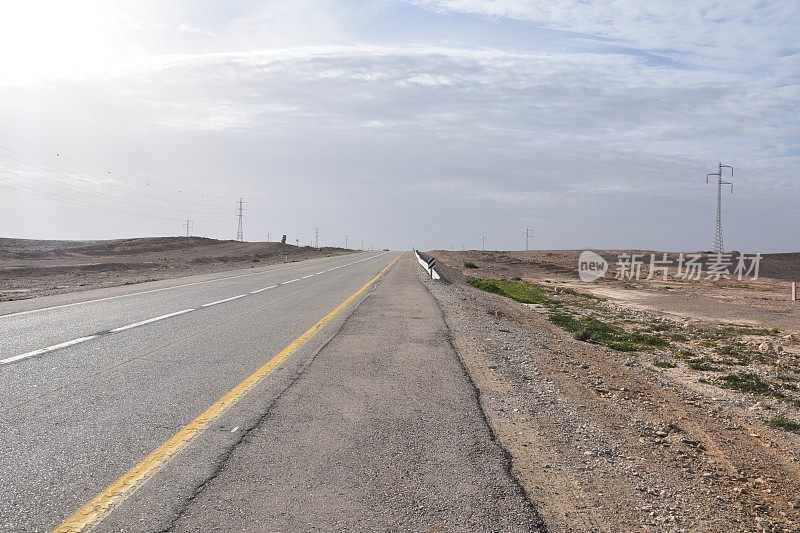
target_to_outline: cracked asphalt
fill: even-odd
[[[505,452],[497,445],[483,417],[474,390],[451,345],[439,307],[416,277],[414,256],[406,253],[389,273],[227,409],[182,450],[152,473],[93,528],[97,531],[231,530],[252,531],[533,531],[539,527],[539,518],[510,474]],[[103,331],[97,338],[0,366],[0,421],[5,429],[0,440],[0,531],[50,531],[105,488],[398,257],[391,253],[340,257],[272,267],[238,277],[215,275],[159,282],[157,292],[144,292],[150,284],[85,294],[96,300],[20,315],[0,315],[0,359]],[[185,309],[194,310],[113,334],[112,330]]]
[[[408,253],[386,276],[294,383],[282,394],[193,499],[172,527],[173,531],[535,531],[539,526],[539,519],[510,475],[504,451],[496,444],[480,410],[474,390],[451,345],[438,305],[416,278],[414,257]]]

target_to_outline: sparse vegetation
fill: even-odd
[[[578,291],[568,287],[560,287],[558,290],[562,293],[586,299],[600,301],[606,301],[607,299],[603,297],[580,291]]]
[[[462,306],[447,294],[448,312],[475,313],[476,321],[458,320],[457,327],[472,348],[472,354],[490,368],[515,368],[501,377],[514,385],[503,390],[505,403],[495,402],[495,417],[509,417],[508,406],[524,397],[528,405],[539,401],[552,390],[560,409],[526,413],[527,426],[517,418],[505,427],[526,458],[532,444],[513,437],[525,429],[538,435],[551,420],[574,400],[576,408],[560,419],[561,426],[591,417],[609,424],[609,431],[618,431],[619,419],[607,420],[605,407],[611,403],[623,405],[639,431],[631,432],[631,449],[639,445],[645,458],[655,444],[675,451],[682,467],[693,473],[682,481],[681,468],[655,461],[665,469],[664,479],[674,475],[675,483],[730,498],[731,489],[748,502],[747,513],[757,504],[770,509],[776,486],[793,481],[790,461],[776,459],[793,454],[800,435],[800,329],[795,316],[785,316],[785,287],[767,300],[750,294],[723,293],[707,281],[670,280],[671,293],[659,293],[663,280],[632,282],[613,280],[609,276],[594,283],[578,284],[574,270],[575,254],[544,251],[526,254],[452,254],[452,264],[460,267],[465,260],[480,261],[480,270],[463,270],[464,275],[485,278],[473,286],[531,304],[526,307],[496,296],[479,296],[475,290]],[[607,444],[604,436],[580,449],[593,460],[601,454]],[[564,399],[562,391],[577,384],[587,392]],[[766,293],[775,283],[768,280],[753,284]],[[485,375],[484,382],[494,387],[500,372]],[[728,464],[721,466],[723,457],[731,463],[740,462],[731,478]],[[514,326],[510,335],[494,334],[507,323]],[[477,316],[485,305],[489,310],[489,321]],[[765,445],[773,449],[768,456],[760,452]],[[585,473],[586,463],[582,461],[577,476]],[[593,298],[583,292],[603,295],[606,299]],[[529,387],[538,378],[544,386]],[[771,329],[780,322],[781,332]],[[637,474],[634,483],[644,482]],[[713,508],[716,495],[708,501]],[[795,520],[788,529],[797,529]]]
[[[666,341],[650,334],[639,332],[627,332],[623,329],[594,318],[562,311],[555,311],[550,314],[549,318],[551,322],[574,334],[577,339],[600,344],[616,350],[628,352],[647,350],[665,345]]]
[[[546,293],[544,290],[537,286],[529,283],[495,279],[488,280],[470,277],[466,281],[471,285],[484,291],[505,296],[522,303],[535,304],[542,305],[546,307],[553,307],[557,305]]]
[[[720,387],[757,394],[775,396],[782,396],[782,394],[774,390],[772,386],[757,375],[752,373],[737,373],[723,376],[719,379]]]
[[[715,377],[702,380],[727,389],[767,396],[800,406],[800,389],[795,374],[800,368],[795,368],[784,359],[774,383],[749,371],[752,365],[776,366],[778,359],[770,352],[758,348],[764,337],[775,339],[779,330],[735,324],[716,324],[697,322],[687,322],[667,316],[658,316],[645,312],[621,309],[604,303],[603,299],[566,287],[549,287],[519,280],[467,278],[471,285],[482,290],[505,296],[520,302],[541,306],[551,323],[563,329],[579,341],[601,345],[622,352],[654,352],[668,347],[674,354],[674,358],[655,357],[653,367],[665,369],[678,367],[677,362],[683,360],[690,371],[720,373]],[[736,367],[742,368],[738,373],[725,372]]]
[[[712,371],[716,372],[721,370],[712,364],[711,362],[704,358],[694,358],[687,361],[687,365],[690,369],[698,371]]]
[[[616,350],[626,352],[647,351],[668,345],[668,341],[650,333],[638,331],[629,332],[622,328],[593,317],[582,314],[575,307],[556,300],[549,295],[547,290],[534,284],[497,279],[482,279],[469,277],[466,282],[478,289],[508,297],[518,302],[541,305],[550,311],[548,318],[554,324],[571,333],[578,340],[600,344]],[[575,291],[560,290],[562,294],[584,298],[586,294]]]
[[[790,419],[784,414],[779,414],[766,421],[766,424],[771,427],[796,433],[800,433],[800,422],[795,421]]]
[[[473,262],[466,261],[468,262],[464,262],[464,267],[468,269],[477,269],[479,268],[478,265]]]

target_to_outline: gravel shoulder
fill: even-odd
[[[550,531],[797,531],[800,526],[800,439],[796,434],[766,426],[761,408],[764,397],[721,389],[711,384],[685,379],[675,368],[665,372],[646,363],[647,359],[578,340],[550,323],[542,313],[504,297],[480,291],[465,284],[460,272],[443,267],[452,284],[425,284],[441,306],[458,352],[480,392],[481,404],[501,445],[512,455],[513,470]],[[440,265],[448,259],[440,253]]]

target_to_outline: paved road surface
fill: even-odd
[[[41,531],[52,529],[96,496],[117,498],[110,513],[86,522],[103,531],[247,529],[260,531],[423,528],[530,530],[536,517],[507,474],[502,454],[492,441],[467,380],[447,342],[436,306],[413,275],[414,262],[408,254],[382,279],[348,321],[347,317],[368,292],[361,293],[337,315],[329,314],[397,258],[398,254],[365,254],[99,291],[0,307],[0,422],[5,430],[0,438],[0,530]],[[147,459],[197,422],[197,416],[223,399],[288,345],[297,350],[250,385],[155,467]],[[111,483],[141,472],[145,462],[151,466],[131,489],[107,490]],[[307,330],[324,317],[329,321],[314,336]]]

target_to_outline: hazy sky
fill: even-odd
[[[285,233],[308,244],[317,225],[324,244],[352,243],[395,248],[480,248],[482,235],[490,248],[522,248],[524,228],[534,229],[534,248],[633,247],[679,250],[709,249],[712,243],[716,188],[704,181],[720,160],[736,167],[734,195],[725,191],[725,236],[728,249],[761,251],[800,250],[800,39],[800,2],[686,0],[671,2],[556,0],[300,0],[259,2],[153,1],[40,2],[27,0],[0,4],[0,236],[80,239],[183,234],[182,220],[193,219],[194,235],[233,239],[236,234],[235,201],[246,200],[245,239],[258,240]]]

